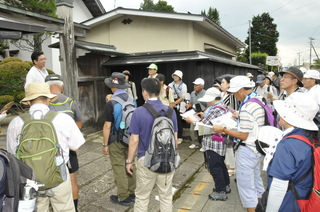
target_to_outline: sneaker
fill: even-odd
[[[205,149],[203,145],[200,149],[200,152],[205,152]]]
[[[226,194],[227,194],[231,193],[231,189],[230,185],[227,185],[226,188]],[[217,189],[213,188],[213,192],[216,192],[216,190]]]
[[[131,198],[129,197],[122,201],[120,201],[117,195],[111,195],[110,198],[111,202],[113,202],[113,203],[125,206],[131,206],[132,204]]]
[[[183,140],[182,138],[178,138],[178,144],[180,144],[184,141]]]
[[[193,144],[189,146],[190,149],[194,149],[199,148],[197,145]]]
[[[228,199],[228,194],[227,196],[226,192],[222,191],[218,192],[214,191],[216,192],[211,193],[213,194],[208,195],[209,197],[209,199],[216,201],[216,200],[225,201]]]
[[[135,202],[135,199],[136,197],[134,193],[130,194],[129,197],[130,197],[132,202]]]

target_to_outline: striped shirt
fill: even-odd
[[[204,136],[203,137],[203,144],[205,151],[210,150],[215,152],[222,156],[225,156],[226,149],[226,145],[224,142],[212,140],[212,135],[206,135]],[[218,102],[212,106],[211,106],[205,111],[204,118],[201,122],[208,125],[212,125],[210,121],[213,119],[218,117],[226,113],[226,111],[220,107],[226,108],[222,101],[220,101]]]
[[[244,143],[251,149],[255,152],[257,152],[256,148],[255,147],[255,141],[257,140],[258,136],[258,132],[260,127],[264,126],[265,120],[265,112],[263,108],[257,103],[253,102],[248,102],[243,105],[239,113],[239,126],[238,128],[240,132],[245,132],[249,133],[247,139],[242,143]],[[252,98],[258,98],[261,102],[261,97],[259,96],[257,96]]]

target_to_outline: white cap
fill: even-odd
[[[253,88],[255,86],[255,82],[251,81],[247,76],[240,75],[242,76],[237,76],[231,79],[230,82],[230,88],[228,90],[229,92],[234,93],[238,91],[242,88]]]
[[[252,74],[248,72],[246,75],[246,77],[250,78],[254,76]]]
[[[183,75],[182,71],[178,70],[177,70],[172,74],[172,78],[174,74],[175,75],[179,77],[181,80],[183,76]]]
[[[271,71],[267,73],[269,74],[268,75],[272,77],[272,76],[276,74],[272,71]]]
[[[205,83],[203,79],[202,78],[198,78],[192,83],[196,85],[200,85],[204,86]]]
[[[300,128],[314,131],[318,131],[318,127],[313,121],[314,118],[319,110],[319,106],[311,96],[305,93],[298,92],[294,92],[284,100],[276,100],[272,102],[276,110],[282,119],[291,125]]]
[[[303,78],[308,78],[315,79],[319,80],[320,78],[320,72],[317,70],[308,70],[304,73]]]
[[[303,74],[307,71],[307,69],[303,67],[298,68],[301,70]]]
[[[210,88],[206,91],[204,96],[203,97],[198,99],[198,101],[203,102],[211,102],[215,100],[217,96],[218,97],[221,97],[221,93],[217,88],[213,87],[211,88]]]

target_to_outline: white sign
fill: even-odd
[[[280,60],[281,59],[277,56],[267,56],[266,63],[267,65],[272,66],[279,66],[281,65]]]

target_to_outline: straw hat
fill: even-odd
[[[50,91],[50,87],[47,83],[43,82],[32,82],[27,85],[25,89],[25,98],[21,100],[21,103],[26,104],[27,104],[27,101],[30,101],[42,96],[52,99],[52,101],[56,100],[57,99],[57,95],[53,94],[52,95]]]

